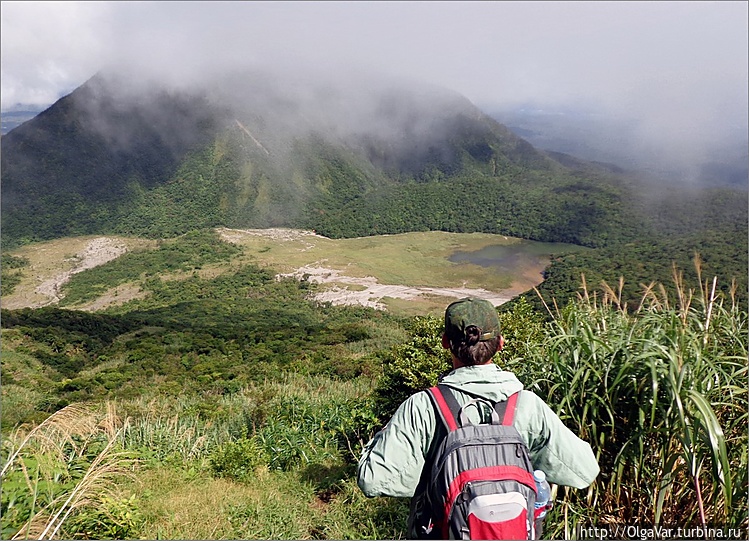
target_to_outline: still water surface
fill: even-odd
[[[463,262],[470,263],[485,267],[491,267],[507,273],[522,273],[524,269],[536,267],[546,267],[549,263],[552,255],[558,255],[585,250],[585,248],[571,244],[557,243],[548,243],[526,240],[522,240],[516,243],[505,245],[491,245],[476,251],[470,252],[459,251],[450,256],[449,260],[458,263]]]

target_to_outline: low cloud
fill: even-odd
[[[642,150],[676,161],[713,152],[716,142],[722,144],[747,133],[748,4],[742,2],[2,2],[2,110],[9,110],[21,104],[47,106],[104,68],[129,66],[138,70],[140,77],[185,87],[235,68],[268,68],[303,79],[308,72],[322,73],[337,85],[351,79],[352,70],[385,74],[439,85],[460,93],[484,110],[516,107],[530,103],[548,108],[577,107],[620,119],[632,128]]]

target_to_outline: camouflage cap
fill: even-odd
[[[471,297],[467,297],[451,303],[447,308],[445,314],[445,333],[450,341],[466,341],[465,329],[470,326],[475,326],[480,329],[480,341],[487,341],[500,335],[500,326],[497,312],[494,306],[487,300]]]

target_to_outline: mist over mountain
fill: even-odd
[[[488,110],[491,117],[506,125],[517,135],[527,140],[538,149],[564,153],[586,160],[611,164],[655,181],[664,180],[683,187],[698,186],[729,186],[746,189],[749,185],[749,142],[745,124],[736,118],[726,120],[721,131],[712,137],[705,133],[692,133],[692,141],[684,134],[678,148],[670,148],[671,133],[643,136],[643,122],[636,119],[625,119],[609,113],[591,111],[583,107],[577,108],[544,107],[536,104],[527,104],[513,108]]]
[[[253,228],[288,227],[314,230],[332,239],[418,231],[486,232],[540,241],[569,243],[601,249],[593,255],[570,256],[553,262],[544,284],[555,296],[574,293],[581,273],[613,282],[625,273],[633,280],[629,296],[636,297],[638,284],[670,273],[674,262],[687,269],[695,253],[700,253],[707,271],[722,274],[726,285],[737,275],[746,283],[747,188],[719,182],[706,185],[651,181],[620,166],[585,160],[568,153],[541,150],[506,127],[454,91],[413,81],[353,72],[326,79],[313,72],[250,70],[207,74],[202,80],[183,84],[155,83],[158,78],[125,71],[100,73],[32,119],[2,137],[2,229],[4,249],[32,242],[74,235],[113,234],[163,238],[211,227]]]
[[[508,167],[551,168],[553,162],[484,114],[461,95],[440,88],[374,77],[351,77],[334,84],[304,72],[286,76],[260,71],[228,74],[187,88],[154,83],[151,79],[116,73],[101,73],[28,122],[3,137],[3,226],[6,239],[41,239],[79,232],[117,231],[155,234],[152,202],[162,198],[169,202],[190,200],[198,212],[192,218],[180,216],[184,224],[171,228],[171,232],[197,225],[272,226],[276,225],[323,226],[309,214],[321,216],[371,192],[408,181],[447,178],[463,172],[467,162],[497,174]],[[208,198],[198,196],[209,180],[213,183]]]

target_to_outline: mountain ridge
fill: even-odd
[[[285,227],[315,231],[332,239],[419,231],[480,232],[606,249],[606,257],[581,257],[551,263],[555,293],[571,294],[578,287],[581,270],[614,282],[625,269],[634,283],[661,277],[673,261],[687,268],[694,253],[701,252],[709,271],[744,281],[745,246],[736,240],[747,227],[747,201],[728,188],[693,189],[663,184],[657,190],[628,172],[561,154],[541,151],[455,92],[430,86],[372,79],[350,80],[338,85],[300,75],[286,78],[242,72],[192,88],[165,87],[136,77],[97,75],[28,122],[2,137],[3,194],[1,214],[4,249],[52,238],[95,234],[168,238],[206,227],[253,228]],[[653,258],[653,246],[662,246],[664,261],[638,261],[638,256]],[[627,252],[624,268],[619,255]]]
[[[106,223],[137,207],[138,193],[185,180],[179,169],[188,160],[212,160],[214,164],[193,164],[202,176],[213,174],[209,166],[233,168],[234,184],[220,186],[229,199],[252,197],[261,204],[275,198],[293,203],[273,212],[274,219],[259,220],[240,216],[249,209],[231,208],[223,226],[287,226],[315,228],[314,219],[300,224],[292,220],[278,221],[280,215],[301,215],[308,195],[327,206],[331,194],[340,206],[382,185],[450,178],[464,170],[466,161],[495,175],[513,167],[547,171],[555,166],[549,158],[482,113],[462,96],[430,88],[406,91],[385,86],[368,96],[335,95],[327,98],[315,112],[315,98],[324,93],[321,89],[289,89],[262,78],[243,83],[251,97],[243,101],[224,87],[189,93],[142,86],[142,93],[118,87],[120,80],[98,75],[3,138],[2,163],[4,181],[3,224],[7,240],[12,243],[18,237],[46,239],[61,235],[105,232]],[[82,209],[72,216],[55,214],[57,205]],[[53,215],[52,223],[39,223],[34,215]],[[20,236],[19,212],[27,226]],[[83,227],[87,214],[92,223]]]

